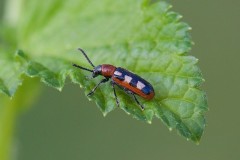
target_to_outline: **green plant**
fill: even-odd
[[[192,42],[189,33],[190,28],[187,24],[180,21],[181,16],[169,10],[171,6],[163,1],[152,2],[148,0],[118,1],[107,0],[97,1],[77,1],[73,0],[65,1],[61,0],[43,1],[39,2],[26,0],[22,2],[20,12],[16,14],[17,18],[11,16],[14,11],[6,12],[5,18],[0,25],[0,68],[0,91],[12,98],[12,100],[1,94],[0,121],[0,139],[9,134],[14,122],[16,111],[22,106],[29,103],[31,99],[26,97],[31,92],[37,93],[38,83],[29,77],[38,77],[46,84],[59,90],[63,88],[67,75],[74,82],[85,88],[87,94],[100,79],[86,80],[87,73],[76,69],[71,66],[72,62],[88,67],[89,65],[81,55],[75,49],[79,47],[84,48],[95,64],[109,63],[126,68],[142,76],[153,84],[156,94],[155,99],[150,101],[139,99],[147,108],[142,112],[131,98],[122,91],[117,89],[121,109],[135,118],[151,123],[153,117],[159,118],[170,130],[175,129],[186,138],[198,143],[204,130],[205,124],[204,112],[208,109],[205,93],[199,88],[203,81],[202,75],[197,65],[198,60],[187,54],[191,48]],[[92,98],[104,115],[116,108],[115,100],[110,85],[102,85],[97,91]],[[6,146],[7,141],[1,141],[1,146]],[[27,80],[28,83],[20,87],[21,83]],[[21,94],[14,94],[18,87]],[[31,94],[32,98],[37,94]]]

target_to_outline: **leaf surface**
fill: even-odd
[[[87,68],[91,68],[82,54],[74,49],[80,47],[86,51],[89,57],[95,65],[104,64],[111,64],[125,68],[139,75],[151,83],[155,90],[155,98],[150,101],[146,101],[138,97],[139,101],[146,107],[143,112],[132,98],[123,91],[117,88],[117,93],[120,103],[120,108],[129,114],[138,119],[151,123],[154,116],[160,119],[171,129],[176,128],[179,133],[188,139],[199,142],[205,126],[205,121],[204,114],[207,109],[206,94],[199,88],[203,81],[201,72],[197,65],[197,59],[187,54],[190,51],[192,43],[189,33],[190,28],[187,24],[180,21],[181,16],[174,12],[170,11],[171,6],[163,1],[153,2],[146,0],[137,0],[129,1],[125,0],[117,1],[108,0],[96,1],[91,0],[87,1],[63,0],[44,1],[40,3],[36,3],[35,1],[25,0],[22,5],[21,18],[19,22],[17,34],[17,47],[26,53],[19,51],[17,55],[22,58],[21,62],[15,62],[11,56],[11,63],[8,63],[7,58],[0,62],[0,67],[7,66],[5,71],[0,71],[0,87],[1,91],[8,95],[12,96],[21,81],[21,74],[23,73],[31,77],[39,77],[46,84],[60,90],[63,88],[66,77],[69,76],[73,82],[81,85],[87,94],[102,79],[98,77],[89,81],[86,77],[90,73],[72,67],[71,64],[76,63]],[[100,86],[92,97],[88,97],[95,101],[97,105],[104,115],[117,108],[111,85],[107,83]],[[5,73],[10,71],[14,71],[6,77]]]

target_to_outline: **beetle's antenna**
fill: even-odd
[[[91,72],[92,72],[94,71],[87,68],[85,68],[76,64],[72,64],[73,66],[81,69],[84,70]]]
[[[82,52],[82,53],[90,64],[91,64],[92,67],[95,67],[91,61],[88,57],[86,53],[80,48],[77,49]]]

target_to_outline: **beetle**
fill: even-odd
[[[136,74],[133,73],[123,68],[114,66],[109,64],[102,64],[97,66],[93,65],[93,64],[84,51],[80,48],[77,49],[84,55],[84,56],[88,62],[93,68],[93,70],[80,66],[76,64],[73,64],[73,66],[86,71],[92,72],[92,77],[90,78],[94,78],[100,75],[104,77],[87,95],[88,96],[89,96],[93,95],[96,90],[100,85],[109,81],[109,79],[113,89],[113,90],[117,106],[119,107],[119,103],[116,92],[115,87],[115,85],[122,89],[127,93],[133,96],[135,102],[139,105],[142,110],[144,110],[144,106],[139,102],[135,95],[137,95],[147,100],[151,100],[154,97],[155,93],[153,88],[151,84],[147,81]]]

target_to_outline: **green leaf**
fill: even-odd
[[[23,7],[18,24],[17,41],[18,49],[21,49],[26,53],[18,52],[23,62],[7,62],[7,66],[6,72],[12,69],[13,66],[20,63],[20,67],[15,67],[14,74],[17,82],[7,83],[10,78],[0,72],[1,79],[0,84],[2,92],[12,95],[21,81],[20,76],[23,72],[30,77],[39,77],[46,84],[60,90],[63,88],[66,77],[69,76],[73,82],[79,84],[84,88],[87,94],[101,79],[100,77],[90,80],[85,77],[89,76],[89,72],[79,70],[71,66],[72,62],[88,68],[91,68],[82,54],[74,49],[80,47],[85,50],[92,61],[95,65],[102,64],[112,64],[116,66],[120,66],[136,73],[148,81],[153,85],[156,94],[154,99],[150,101],[138,98],[141,103],[145,106],[145,111],[141,110],[131,97],[121,90],[117,88],[117,93],[120,103],[120,108],[129,114],[138,119],[151,123],[153,117],[160,118],[169,129],[176,128],[179,133],[188,139],[199,142],[205,126],[205,121],[204,114],[207,109],[206,94],[199,88],[204,80],[200,71],[196,64],[198,60],[191,56],[187,55],[191,48],[192,42],[188,31],[191,29],[187,24],[180,21],[181,16],[174,12],[170,11],[171,6],[163,1],[152,2],[147,0],[137,0],[129,1],[125,0],[117,1],[108,0],[96,1],[70,0],[68,1],[58,0],[38,2],[27,0],[22,3]],[[93,96],[89,98],[94,100],[101,111],[106,115],[116,108],[116,104],[111,86],[107,83],[99,87]]]
[[[4,93],[9,96],[13,96],[13,95],[18,87],[22,82],[21,76],[25,69],[23,64],[15,60],[15,58],[14,54],[0,54],[0,68],[1,66],[0,75],[0,91]]]

